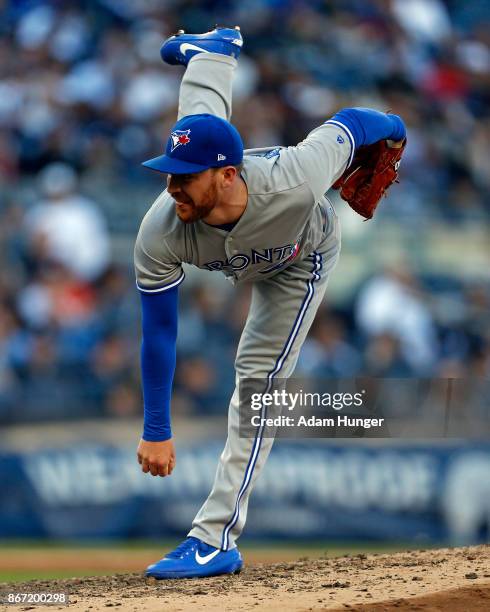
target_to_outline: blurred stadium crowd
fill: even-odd
[[[8,422],[48,418],[140,414],[141,404],[138,376],[139,308],[131,267],[132,245],[142,215],[162,186],[162,178],[141,168],[140,161],[158,154],[175,116],[181,70],[162,64],[158,52],[163,39],[181,27],[189,31],[207,31],[214,23],[239,24],[246,40],[235,83],[233,120],[248,147],[297,143],[310,130],[343,106],[371,106],[380,110],[393,109],[406,120],[410,136],[400,185],[390,195],[390,205],[383,207],[382,218],[404,223],[448,223],[462,228],[490,223],[490,6],[478,0],[249,0],[164,0],[99,0],[75,1],[20,0],[0,2],[0,258],[0,420]],[[400,266],[379,273],[359,286],[352,301],[321,309],[301,356],[297,372],[326,376],[490,376],[490,286],[483,281],[416,276]],[[248,305],[248,289],[218,293],[203,281],[182,290],[175,411],[224,413],[233,384],[232,361]]]

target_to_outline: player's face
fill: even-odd
[[[203,172],[195,174],[175,175],[168,175],[167,180],[167,190],[176,202],[176,213],[180,220],[185,223],[193,223],[208,216],[215,206],[217,202],[217,179],[215,171],[211,168]]]

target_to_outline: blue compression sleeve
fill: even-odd
[[[355,148],[364,145],[370,145],[380,140],[389,139],[395,141],[399,141],[406,137],[406,128],[401,118],[397,115],[391,114],[387,114],[367,108],[346,108],[335,114],[330,121],[335,122],[344,126],[349,130],[354,140]]]
[[[140,292],[142,308],[142,329],[141,364],[142,381],[144,401],[144,422],[143,439],[147,441],[162,441],[170,439],[172,435],[170,421],[170,404],[173,378],[175,369],[176,357],[177,320],[178,306],[178,288],[174,287],[169,290],[154,294]]]

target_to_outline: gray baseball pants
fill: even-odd
[[[233,548],[245,525],[249,496],[271,450],[273,439],[261,437],[259,427],[254,438],[239,438],[238,381],[244,378],[266,379],[290,377],[294,370],[300,350],[324,295],[330,273],[336,265],[340,249],[340,228],[332,208],[328,212],[329,220],[323,241],[314,252],[272,277],[253,284],[251,307],[239,344],[235,364],[237,385],[230,402],[228,416],[228,438],[220,459],[211,493],[196,516],[189,534],[223,550]],[[179,100],[179,119],[188,114],[209,113],[230,120],[232,93],[231,89],[236,60],[223,55],[202,53],[193,57],[189,63],[181,84]]]

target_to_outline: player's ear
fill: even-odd
[[[233,166],[227,166],[221,169],[222,173],[222,178],[224,187],[225,186],[230,186],[235,178],[237,174],[237,169]]]

